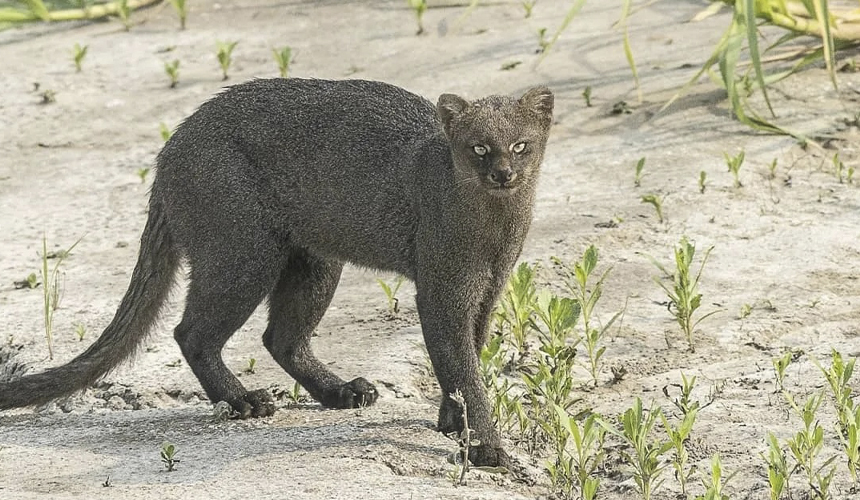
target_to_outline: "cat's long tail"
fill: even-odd
[[[171,241],[160,203],[154,199],[150,203],[148,219],[142,235],[138,260],[133,272],[129,287],[113,319],[99,338],[85,351],[67,364],[5,383],[0,384],[0,410],[43,404],[60,397],[85,389],[133,354],[158,318],[161,307],[169,295],[179,263],[179,256]]]

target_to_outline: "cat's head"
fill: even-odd
[[[546,86],[529,89],[520,99],[504,96],[492,96],[471,102],[452,94],[444,94],[439,97],[437,109],[445,133],[451,146],[458,184],[479,187],[492,195],[501,196],[511,195],[524,185],[534,186],[539,170],[551,124],[554,99],[552,92]]]

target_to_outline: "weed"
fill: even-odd
[[[685,446],[694,425],[698,409],[694,408],[685,413],[681,421],[677,426],[672,426],[662,412],[659,413],[665,430],[674,451],[672,462],[675,472],[675,477],[679,481],[683,496],[687,497],[687,482],[693,473],[693,469],[688,467],[688,460],[689,456]]]
[[[175,445],[166,441],[162,443],[160,452],[161,460],[165,467],[168,472],[173,472],[175,469],[175,465],[179,463],[180,459],[175,458],[177,451]]]
[[[695,500],[729,500],[729,496],[723,493],[723,487],[729,482],[736,472],[731,474],[723,482],[722,477],[723,473],[721,461],[719,453],[712,455],[711,464],[711,476],[707,479],[703,478],[702,481],[705,491],[704,495],[697,496]]]
[[[399,311],[399,300],[396,295],[399,289],[405,280],[403,276],[398,275],[395,279],[393,286],[388,284],[383,280],[377,277],[377,282],[382,289],[386,296],[388,305],[388,313],[391,318],[395,317]]]
[[[592,103],[591,99],[592,95],[592,88],[590,85],[585,87],[582,93],[582,97],[584,98],[586,105],[586,107],[592,107]]]
[[[159,129],[160,135],[163,141],[166,142],[169,140],[172,135],[173,132],[171,130],[165,123],[161,122],[160,124],[159,122]]]
[[[427,9],[427,0],[407,0],[409,6],[415,13],[418,27],[416,35],[420,35],[424,33],[423,16]]]
[[[858,483],[858,469],[860,469],[860,404],[854,407],[852,418],[848,423],[844,433],[840,433],[840,436],[846,456],[848,466],[855,489]]]
[[[786,371],[791,362],[795,360],[795,353],[791,350],[786,350],[783,355],[772,359],[772,364],[775,371],[775,377],[777,389],[779,391],[785,391],[784,382]]]
[[[60,267],[65,259],[77,245],[81,241],[82,237],[80,238],[66,250],[54,253],[53,257],[56,261],[51,269],[49,269],[48,261],[51,257],[47,250],[47,241],[46,236],[43,236],[43,245],[41,257],[42,264],[41,271],[41,277],[43,284],[43,301],[44,323],[49,354],[49,359],[53,359],[53,334],[52,330],[53,320],[53,314],[59,306],[61,297],[60,274]]]
[[[816,395],[808,397],[802,408],[797,405],[791,395],[785,393],[790,405],[801,418],[804,424],[804,428],[787,441],[788,447],[797,465],[806,475],[811,492],[810,497],[825,500],[828,496],[827,489],[835,471],[835,465],[828,473],[822,474],[823,470],[835,460],[836,456],[831,457],[819,466],[816,461],[823,447],[824,441],[824,430],[819,423],[816,414],[824,396],[824,392],[820,392]]]
[[[532,14],[533,9],[537,3],[537,0],[528,0],[520,2],[525,12],[525,18],[530,18]]]
[[[504,347],[504,335],[495,335],[482,348],[479,358],[482,378],[488,390],[492,404],[494,421],[505,432],[513,426],[514,418],[525,417],[525,421],[519,420],[520,425],[526,425],[530,423],[524,414],[520,396],[512,394],[513,385],[502,376],[508,353]],[[527,429],[521,429],[521,435],[526,433]]]
[[[742,149],[736,156],[730,156],[726,153],[724,153],[724,157],[728,168],[728,171],[732,173],[734,180],[734,187],[738,188],[742,187],[739,177],[739,171],[744,161],[745,153]]]
[[[533,324],[533,317],[537,303],[537,294],[534,282],[538,266],[532,266],[523,261],[512,274],[507,284],[501,300],[494,315],[497,323],[500,323],[502,327],[507,326],[510,332],[514,346],[520,359],[524,356],[527,349],[526,339],[530,328]]]
[[[706,250],[698,271],[694,277],[691,274],[691,267],[695,254],[695,245],[689,241],[686,237],[682,237],[678,247],[674,249],[675,263],[675,272],[671,273],[652,257],[651,262],[665,275],[673,277],[673,283],[671,287],[655,276],[654,281],[665,291],[669,299],[669,309],[679,325],[688,343],[691,352],[695,351],[693,340],[693,333],[696,326],[703,320],[719,311],[719,310],[708,313],[695,320],[692,317],[701,304],[702,295],[698,291],[698,285],[705,265],[712,250],[713,246]]]
[[[257,360],[256,359],[252,357],[253,358],[249,358],[248,363],[243,372],[247,374],[254,374],[256,373],[255,368]]]
[[[465,476],[469,469],[470,462],[468,461],[469,451],[471,447],[480,445],[480,441],[472,438],[473,431],[469,426],[467,405],[460,391],[458,390],[448,396],[462,408],[462,418],[463,430],[458,434],[453,432],[451,437],[457,442],[458,450],[455,454],[454,459],[454,463],[456,468],[455,485],[466,485]]]
[[[87,45],[82,46],[75,42],[74,49],[73,60],[77,72],[81,72],[82,68],[82,63],[87,53],[88,47]]]
[[[663,197],[655,194],[649,194],[641,197],[641,202],[651,204],[654,208],[656,212],[658,219],[658,223],[663,223],[664,219],[662,207]]]
[[[131,13],[131,9],[128,4],[128,0],[118,0],[117,11],[117,15],[120,19],[126,31],[129,31],[131,27],[131,22],[130,17]]]
[[[142,184],[146,182],[146,179],[151,169],[148,167],[142,167],[144,168],[139,168],[136,173],[140,179]]]
[[[170,88],[176,88],[179,82],[179,69],[180,61],[177,59],[170,62],[164,62],[164,69],[170,80]]]
[[[851,395],[852,389],[849,383],[852,376],[856,358],[852,358],[846,363],[839,352],[831,348],[831,364],[829,368],[825,369],[817,360],[813,359],[814,364],[819,368],[825,377],[829,385],[837,413],[840,434],[845,436],[854,418],[854,404]]]
[[[539,53],[543,53],[551,46],[551,41],[546,38],[547,32],[547,28],[543,27],[537,30],[538,38],[538,43],[539,47],[537,51]],[[588,98],[586,102],[589,102]]]
[[[301,385],[297,382],[294,382],[292,389],[284,392],[284,396],[293,404],[300,404],[307,401],[307,397],[301,393],[302,389]]]
[[[708,401],[704,404],[697,400],[693,400],[691,396],[696,383],[697,377],[693,376],[689,378],[681,371],[682,384],[669,384],[663,387],[662,391],[667,398],[671,399],[673,404],[681,413],[685,418],[688,414],[696,412],[711,405],[716,398],[715,390],[709,396]],[[679,396],[674,398],[670,397],[669,388],[674,387],[679,390]]]
[[[556,413],[567,440],[573,440],[573,452],[568,451],[566,446],[562,451],[562,455],[556,457],[555,462],[547,463],[547,467],[555,492],[562,494],[562,498],[573,498],[572,492],[575,487],[581,500],[595,500],[601,482],[596,473],[605,458],[604,443],[606,430],[602,427],[594,414],[589,414],[580,424],[576,419],[572,419],[566,410],[556,406]]]
[[[229,79],[228,71],[232,63],[232,52],[239,41],[225,42],[217,41],[217,51],[216,55],[223,74],[223,80]]]
[[[83,341],[85,337],[86,333],[86,328],[84,324],[82,323],[77,323],[74,325],[75,329],[75,333],[79,341]]]
[[[707,173],[703,170],[699,173],[698,184],[700,194],[704,194],[706,189],[707,175]]]
[[[762,458],[767,462],[768,470],[768,480],[770,495],[770,500],[779,500],[782,495],[783,491],[789,491],[790,478],[796,468],[788,466],[786,454],[779,444],[778,440],[772,433],[768,433],[767,439],[768,449],[768,454],[766,457],[762,454]]]
[[[744,303],[741,307],[738,317],[740,319],[744,319],[750,316],[752,312],[753,308],[753,306],[752,305],[748,303]]]
[[[640,187],[642,174],[644,167],[646,159],[647,158],[643,157],[638,160],[635,168],[634,187]]]
[[[775,158],[768,166],[768,179],[772,180],[776,178],[776,169],[777,167],[778,159]]]
[[[170,2],[177,14],[179,18],[180,22],[180,29],[185,31],[188,11],[186,0],[170,0]]]
[[[592,244],[585,251],[581,259],[573,264],[573,272],[568,271],[567,275],[566,284],[580,307],[584,330],[584,337],[589,363],[589,371],[596,388],[600,371],[600,360],[605,352],[606,347],[601,344],[604,335],[622,313],[618,313],[605,325],[600,329],[592,327],[592,320],[595,307],[603,292],[603,284],[612,268],[606,269],[595,282],[589,283],[590,278],[598,263],[598,249]]]
[[[273,49],[273,56],[278,65],[281,78],[287,78],[290,64],[292,61],[292,50],[290,46],[285,46],[279,49]]]
[[[845,182],[845,165],[839,157],[838,152],[834,154],[832,159],[832,163],[834,167],[834,172],[840,184]]]
[[[661,462],[661,456],[673,447],[673,443],[654,440],[650,435],[652,430],[661,412],[659,408],[652,405],[651,409],[647,413],[643,411],[641,399],[637,397],[632,407],[627,409],[620,418],[623,431],[618,431],[615,427],[601,420],[601,425],[612,434],[621,438],[632,448],[632,452],[622,451],[622,456],[632,469],[634,479],[639,490],[645,500],[651,500],[651,494],[663,483],[660,476],[667,465]]]

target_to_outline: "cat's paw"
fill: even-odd
[[[336,388],[334,392],[327,397],[323,405],[329,408],[340,409],[348,409],[369,406],[376,402],[379,395],[374,385],[363,378],[357,378]]]
[[[275,406],[271,396],[264,388],[252,391],[246,392],[241,399],[226,401],[232,409],[229,417],[237,419],[244,419],[270,416],[275,413]]]
[[[510,457],[502,447],[480,445],[475,447],[471,447],[469,451],[469,460],[474,466],[493,467],[505,467],[508,471],[512,470],[512,463]]]

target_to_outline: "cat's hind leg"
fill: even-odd
[[[264,344],[276,361],[323,406],[330,408],[352,408],[369,405],[376,401],[378,393],[374,386],[362,377],[346,382],[333,373],[314,356],[310,343],[311,335],[330,304],[341,275],[343,264],[339,262],[320,258],[303,251],[295,251],[291,256],[269,298],[269,324],[263,336]]]

